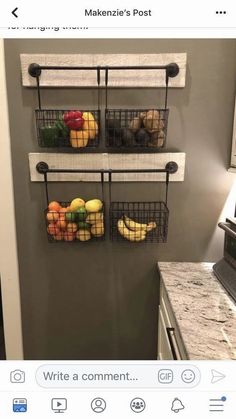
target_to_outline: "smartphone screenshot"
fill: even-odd
[[[236,406],[236,109],[236,5],[232,0],[194,3],[181,0],[177,3],[128,1],[44,2],[36,4],[25,0],[12,0],[0,5],[0,192],[0,416],[9,419],[17,415],[32,419],[57,416],[88,419],[97,417],[113,419],[140,417],[144,419],[199,418],[234,418]]]

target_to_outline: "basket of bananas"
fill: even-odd
[[[167,242],[168,222],[169,211],[165,203],[161,201],[162,202],[111,202],[110,209],[110,232],[111,240],[116,241],[128,241],[134,243],[147,242],[152,243]]]

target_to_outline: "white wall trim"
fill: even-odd
[[[3,305],[3,314],[5,337],[6,353],[8,361],[15,359],[19,360],[23,359],[22,327],[21,320],[20,292],[16,232],[14,204],[13,183],[12,167],[10,141],[7,94],[5,71],[4,40],[0,38],[0,124],[1,128],[0,141],[0,189],[3,200],[0,206],[0,269]]]

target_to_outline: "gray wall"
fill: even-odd
[[[158,284],[155,265],[157,261],[215,261],[222,256],[223,234],[216,232],[216,225],[234,178],[227,170],[230,154],[236,79],[236,40],[5,40],[7,83],[8,87],[18,242],[19,255],[25,359],[154,359],[156,354]],[[103,243],[90,243],[86,245],[48,244],[46,236],[42,209],[46,206],[43,184],[31,184],[29,180],[28,152],[41,151],[36,144],[33,111],[37,106],[36,91],[21,87],[20,53],[117,53],[129,53],[188,52],[188,63],[186,89],[171,90],[169,103],[171,110],[168,136],[169,148],[187,152],[186,176],[185,182],[171,185],[169,202],[170,212],[169,239],[167,244],[153,245],[112,244],[108,240]],[[48,106],[90,106],[94,98],[94,92],[65,89],[59,91],[51,89],[43,91],[43,103]],[[110,94],[112,106],[141,105],[149,107],[160,101],[163,92],[128,90]],[[69,199],[78,195],[88,198],[100,193],[98,185],[52,184],[50,188],[51,199]],[[150,184],[119,187],[114,188],[114,197],[118,199],[152,199],[157,196],[158,186]]]

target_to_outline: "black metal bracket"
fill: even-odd
[[[165,167],[167,171],[171,174],[173,174],[177,172],[178,170],[178,164],[176,162],[172,161],[170,162],[168,162]]]
[[[49,167],[47,163],[45,162],[39,162],[38,164],[37,162],[36,169],[39,172],[37,173],[43,174],[47,173],[49,171]]]
[[[30,76],[35,78],[40,76],[41,74],[41,66],[39,64],[33,63],[31,64],[30,64],[28,68],[28,72],[30,75]]]

